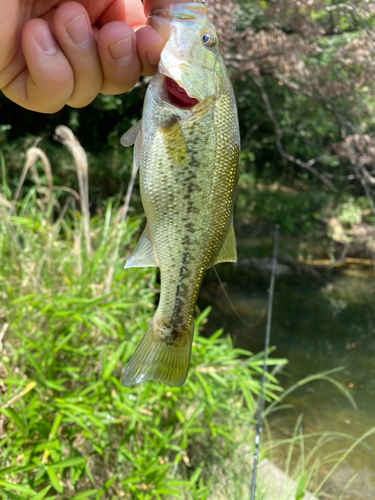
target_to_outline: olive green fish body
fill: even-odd
[[[221,56],[217,49],[212,70],[214,93],[202,99],[190,109],[182,109],[165,100],[166,76],[159,73],[152,79],[146,94],[142,122],[141,141],[139,149],[141,196],[147,220],[145,232],[127,265],[156,265],[160,267],[161,280],[160,301],[154,317],[146,333],[126,369],[123,382],[127,386],[153,379],[172,385],[182,385],[187,376],[193,332],[193,318],[197,297],[205,271],[216,262],[236,260],[232,215],[235,190],[237,185],[240,147],[236,106],[233,91]],[[195,97],[193,84],[186,91],[191,97]]]

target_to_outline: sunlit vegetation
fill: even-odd
[[[197,318],[190,373],[186,384],[182,388],[167,387],[162,384],[148,383],[132,388],[123,388],[120,382],[121,372],[134,350],[152,315],[158,290],[155,271],[148,269],[122,269],[141,222],[139,217],[127,217],[126,206],[108,201],[101,217],[89,218],[87,165],[84,151],[68,129],[60,127],[57,134],[74,156],[80,192],[54,185],[49,160],[40,148],[29,149],[18,192],[10,191],[2,164],[2,193],[0,199],[0,257],[1,261],[0,288],[1,375],[0,390],[0,488],[2,499],[85,498],[165,498],[166,494],[178,498],[207,498],[213,486],[224,473],[226,461],[232,460],[238,448],[253,432],[250,423],[256,408],[255,398],[259,394],[262,357],[233,347],[229,338],[220,330],[208,339],[200,334],[209,311],[205,311]],[[266,387],[267,400],[275,400],[281,388],[270,373]],[[21,196],[21,184],[29,174],[35,184]],[[274,359],[269,364],[278,368],[287,361]]]

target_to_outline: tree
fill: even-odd
[[[208,3],[208,9],[218,28],[225,57],[230,67],[238,94],[246,169],[246,160],[276,162],[270,157],[275,146],[278,152],[278,175],[291,163],[315,175],[334,191],[353,177],[353,171],[364,187],[368,198],[372,196],[370,186],[374,179],[369,166],[365,167],[360,157],[361,143],[366,148],[373,143],[374,123],[374,98],[375,64],[374,52],[375,30],[375,5],[368,0],[345,1],[325,0],[245,0],[241,2],[222,0]],[[355,160],[350,144],[355,144],[358,155]],[[256,141],[261,141],[265,147],[260,153]]]

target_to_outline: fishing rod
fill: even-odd
[[[261,387],[259,402],[258,417],[257,427],[255,441],[254,462],[250,500],[254,500],[255,496],[256,480],[259,451],[260,435],[262,431],[262,416],[264,401],[264,391],[267,368],[268,354],[270,341],[271,325],[273,304],[274,288],[276,271],[279,237],[279,227],[277,224],[275,227],[272,266],[269,291],[268,309],[265,341]]]

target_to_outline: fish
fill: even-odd
[[[147,221],[143,232],[125,267],[160,267],[160,296],[157,309],[141,341],[126,367],[122,380],[123,386],[131,386],[152,380],[176,387],[183,385],[188,375],[194,330],[194,314],[198,295],[206,270],[220,262],[235,262],[237,258],[233,219],[233,208],[239,172],[240,140],[237,108],[233,90],[220,49],[217,32],[208,17],[204,5],[199,3],[176,4],[151,12],[148,23],[161,33],[167,33],[168,39],[162,52],[157,72],[148,85],[143,106],[142,120],[123,135],[121,141],[124,146],[134,145],[133,161],[135,168],[139,168],[141,198]]]

